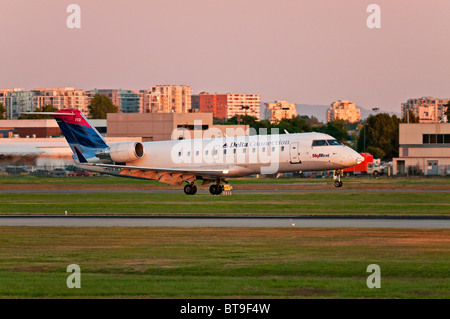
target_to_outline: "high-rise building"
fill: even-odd
[[[329,122],[337,120],[343,120],[352,123],[359,122],[361,119],[360,109],[356,108],[355,103],[351,101],[345,100],[338,100],[337,102],[333,102],[330,107],[327,111],[327,121]]]
[[[59,110],[69,108],[76,109],[80,111],[85,114],[89,113],[88,107],[90,103],[92,96],[90,93],[80,89],[75,89],[72,87],[57,87],[55,88],[38,88],[31,91],[34,93],[33,99],[33,103],[34,109],[41,108],[46,105],[51,105]]]
[[[212,94],[204,92],[199,94],[199,106],[201,112],[211,112],[215,118],[221,119],[230,118],[236,115],[248,115],[253,116],[260,120],[260,104],[261,102],[259,94],[233,94],[229,93],[225,94],[217,94],[219,93]]]
[[[402,117],[406,114],[408,110],[412,111],[415,116],[419,118],[419,123],[437,123],[442,121],[447,108],[445,105],[450,101],[450,99],[441,99],[430,97],[422,97],[415,99],[408,99],[406,103],[402,103]]]
[[[0,89],[0,101],[4,106],[6,110],[6,119],[16,119],[20,116],[21,112],[30,112],[34,110],[33,105],[33,101],[34,93],[30,91],[25,91],[21,88],[13,88],[11,89]]]
[[[191,87],[184,85],[156,85],[158,86],[153,86],[148,90],[141,90],[140,94],[142,98],[142,113],[187,113],[191,108]]]
[[[283,101],[276,101],[272,103],[265,103],[266,107],[266,118],[270,120],[272,123],[281,121],[283,119],[289,119],[298,115],[295,107],[297,103],[290,103],[286,101],[282,100]]]
[[[141,110],[141,97],[138,91],[130,90],[118,90],[118,97],[119,103],[118,108],[119,106],[119,112],[126,113],[139,113]]]
[[[227,119],[227,109],[228,101],[227,94],[210,94],[202,91],[199,95],[199,108],[201,112],[213,113],[213,117],[219,119]]]
[[[198,110],[200,109],[199,102],[199,95],[191,95],[191,109]]]

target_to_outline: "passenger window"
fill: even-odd
[[[206,150],[205,153],[206,157],[208,154],[208,150]]]
[[[233,153],[236,154],[236,149],[235,150],[234,148]]]
[[[281,149],[281,151],[284,151],[284,146],[282,146]]]
[[[199,151],[196,151],[196,156],[200,155],[199,154]]]

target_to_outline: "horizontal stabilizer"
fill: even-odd
[[[21,114],[36,115],[44,115],[61,116],[74,116],[75,114],[76,113],[71,113],[53,112],[21,112]]]

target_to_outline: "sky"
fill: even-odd
[[[366,109],[377,107],[386,112],[399,112],[403,102],[410,98],[429,96],[450,98],[450,0],[341,0],[145,0],[13,0],[0,0],[0,88],[20,87],[26,89],[68,86],[86,90],[97,88],[145,89],[157,84],[190,85],[194,95],[203,92],[261,94],[261,101],[268,102],[282,99],[300,104],[315,104],[328,105],[339,99],[347,99]],[[72,13],[66,10],[70,4],[79,4],[81,28],[68,28],[67,19]],[[367,19],[372,13],[366,10],[371,3],[380,7],[380,28],[368,28]]]

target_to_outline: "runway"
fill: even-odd
[[[331,188],[329,189],[254,189],[256,190],[245,189],[233,190],[232,194],[263,194],[286,193],[312,193],[310,192],[319,193],[365,193],[369,192],[374,193],[418,193],[416,192],[425,193],[449,193],[450,191],[445,189],[422,189],[418,190],[414,189],[372,189],[369,191],[365,189],[347,189]],[[0,193],[15,193],[19,194],[21,193],[25,194],[29,193],[56,194],[78,194],[101,193],[131,193],[164,194],[183,194],[183,190],[163,189],[165,190],[157,189],[110,189],[106,190],[98,189],[43,189],[23,190],[11,189],[9,190],[0,190]],[[210,194],[208,190],[198,190],[197,194]]]
[[[317,228],[338,228],[342,227],[361,228],[433,228],[450,229],[450,218],[392,217],[324,217],[248,217],[244,216],[236,217],[206,217],[190,216],[186,217],[130,216],[0,216],[0,226],[20,226],[87,227],[264,227]]]

